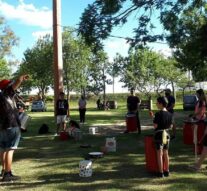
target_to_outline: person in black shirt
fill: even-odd
[[[17,90],[23,81],[27,80],[29,78],[28,75],[22,75],[14,82],[13,82],[9,80],[4,80],[0,81],[0,91],[1,89],[0,96],[0,155],[2,166],[2,170],[0,175],[2,176],[2,181],[6,182],[11,181],[13,181],[18,179],[21,177],[14,176],[12,173],[12,168],[11,170],[12,165],[14,150],[16,150],[18,146],[20,139],[20,130],[21,124],[19,118],[19,114],[18,109],[16,105],[15,97],[16,95],[15,90]]]
[[[173,122],[172,131],[173,131],[172,133],[171,140],[175,138],[176,134],[176,127],[174,119],[174,114],[175,100],[174,96],[171,95],[171,91],[170,89],[166,89],[165,91],[165,95],[168,101],[167,108],[166,106],[167,111],[171,113],[173,117]]]
[[[154,115],[151,111],[151,116],[154,117],[153,121],[155,130],[154,137],[156,147],[157,157],[159,172],[158,176],[160,177],[169,176],[169,157],[168,152],[170,136],[169,137],[168,131],[171,127],[172,123],[172,114],[169,112],[168,112],[166,108],[167,104],[167,99],[164,97],[158,97],[157,100],[157,106],[160,111],[159,111]],[[163,163],[165,163],[164,165],[166,169],[165,168],[163,172]]]
[[[68,101],[63,97],[65,96],[64,92],[60,92],[59,94],[59,98],[56,103],[56,113],[57,125],[57,129],[56,133],[59,134],[61,130],[65,131],[66,129],[66,121],[68,116],[69,118],[69,108]]]
[[[135,94],[134,88],[131,88],[130,93],[132,95],[128,96],[127,101],[127,106],[128,112],[132,112],[136,113],[137,122],[138,134],[141,134],[141,128],[139,116],[139,111],[138,111],[140,103],[140,100]],[[127,134],[127,131],[126,132]]]

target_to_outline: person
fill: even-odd
[[[130,96],[128,96],[127,101],[127,106],[128,112],[132,112],[136,113],[137,122],[138,134],[141,134],[141,128],[139,116],[139,111],[138,111],[140,103],[140,101],[139,96],[138,98],[135,94],[135,92],[134,88],[131,88],[130,92]],[[127,131],[124,132],[127,133]]]
[[[101,99],[99,97],[96,103],[97,105],[97,109],[99,109],[100,111],[101,107]]]
[[[59,98],[56,102],[56,107],[55,111],[56,111],[57,128],[56,133],[59,134],[61,130],[62,131],[65,131],[66,129],[66,121],[68,116],[69,118],[69,106],[68,102],[65,98],[65,96],[64,92],[60,92],[59,94]]]
[[[172,125],[172,121],[173,117],[172,118],[172,113],[168,112],[166,108],[167,106],[167,101],[166,97],[158,97],[157,100],[157,104],[156,102],[157,108],[161,111],[159,111],[154,115],[152,111],[150,111],[151,118],[152,116],[153,118],[153,122],[155,130],[154,131],[154,139],[156,148],[156,152],[158,164],[159,174],[158,172],[158,177],[164,177],[164,176],[168,177],[169,175],[169,156],[168,152],[169,146],[170,136],[168,131]],[[163,170],[163,165],[166,168],[164,169]]]
[[[172,132],[171,140],[175,139],[176,133],[176,127],[174,119],[174,114],[175,100],[174,96],[171,95],[171,91],[170,89],[166,89],[165,91],[165,95],[167,99],[168,103],[166,108],[168,112],[169,112],[171,113],[173,117],[173,121]]]
[[[83,124],[85,123],[85,119],[86,107],[87,103],[85,99],[84,95],[82,95],[78,102],[79,109],[80,123],[84,123]]]
[[[196,93],[198,100],[195,106],[195,108],[194,113],[192,117],[197,120],[204,120],[206,117],[206,97],[204,92],[203,89],[198,89],[196,92]]]
[[[20,179],[20,177],[16,176],[13,175],[12,170],[12,165],[14,152],[17,148],[20,140],[21,134],[20,130],[21,124],[19,118],[19,113],[16,105],[15,96],[15,92],[20,86],[23,81],[28,80],[29,76],[27,75],[21,75],[17,80],[13,82],[10,80],[4,80],[0,81],[0,90],[1,88],[0,97],[0,155],[2,167],[1,174],[2,177],[2,181],[7,182],[14,181]]]
[[[196,171],[199,171],[201,168],[202,164],[204,161],[207,155],[207,128],[205,128],[204,135],[202,139],[203,140],[198,141],[203,144],[203,147],[202,152],[199,159],[198,160],[193,166],[189,166],[190,168]]]

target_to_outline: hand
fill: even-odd
[[[149,113],[150,117],[154,117],[154,115],[153,111],[150,110]]]
[[[25,81],[29,79],[29,75],[23,75],[23,80]]]
[[[21,75],[19,79],[21,80],[19,81],[25,81],[29,79],[29,75]]]

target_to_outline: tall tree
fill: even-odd
[[[2,58],[6,55],[10,54],[11,52],[11,48],[14,46],[18,44],[18,38],[16,37],[14,33],[9,26],[6,25],[5,20],[3,17],[0,17],[0,58]]]
[[[71,91],[76,91],[85,94],[85,90],[87,85],[87,72],[89,65],[90,60],[91,52],[90,48],[84,43],[84,41],[73,32],[73,29],[66,27],[63,31],[63,56],[64,76],[64,84],[66,87],[68,98]]]
[[[33,83],[32,83],[34,88],[38,88],[39,92],[39,93],[44,100],[45,96],[50,87],[52,86],[53,82],[53,54],[52,41],[51,36],[47,35],[42,38],[39,38],[35,45],[30,49],[27,49],[24,53],[24,58],[20,67],[20,70],[24,70],[25,71],[30,75],[30,79],[31,79]]]
[[[7,78],[11,75],[11,71],[9,67],[8,68],[8,64],[5,59],[0,59],[0,80],[5,79],[3,78]]]
[[[90,65],[88,71],[88,78],[89,84],[87,88],[91,93],[92,91],[95,95],[99,95],[102,91],[104,94],[104,102],[105,100],[105,92],[106,84],[109,84],[110,82],[107,78],[106,73],[107,75],[106,67],[107,69],[108,62],[108,58],[105,52],[103,51],[99,51],[95,53],[94,53],[90,59]]]
[[[122,56],[117,53],[113,61],[108,63],[107,68],[107,73],[112,77],[113,93],[114,95],[115,91],[115,78],[119,77],[121,71],[121,67],[119,61],[121,57]]]
[[[174,15],[175,19],[170,23],[165,22],[165,26],[170,32],[167,37],[168,42],[169,42],[171,47],[175,49],[174,57],[178,60],[180,68],[191,70],[195,80],[200,81],[206,80],[207,54],[207,15],[206,17],[207,11],[207,5],[206,1],[200,1],[200,7],[195,6],[191,6],[187,7],[183,13],[178,17]],[[166,21],[170,15],[166,15]]]
[[[176,67],[176,61],[170,58],[164,58],[164,56],[148,49],[139,49],[130,52],[128,57],[123,58],[119,59],[122,66],[121,81],[125,83],[125,87],[129,88],[133,87],[143,93],[147,96],[150,96],[150,92],[154,90],[158,95],[163,86],[167,86],[170,84],[173,90],[174,90],[177,83],[180,83],[186,79],[185,74],[180,69]]]

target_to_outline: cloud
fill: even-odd
[[[125,41],[127,40],[121,39],[113,39],[109,38],[106,42],[105,40],[104,46],[105,44],[104,48],[105,46],[105,51],[108,52],[109,60],[112,61],[116,54],[117,53],[122,54],[120,55],[125,56],[128,54],[129,44]]]
[[[25,25],[34,26],[40,27],[44,29],[48,29],[52,28],[52,10],[46,7],[37,8],[32,4],[28,4],[24,3],[24,0],[19,0],[19,5],[16,6],[6,3],[6,1],[0,0],[0,12],[2,16],[9,20],[9,19],[13,20],[14,19],[18,20],[19,22],[25,24]]]
[[[46,34],[50,34],[50,36],[53,36],[53,31],[51,30],[47,30],[43,31],[37,31],[32,33],[32,35],[36,40],[46,35]]]

